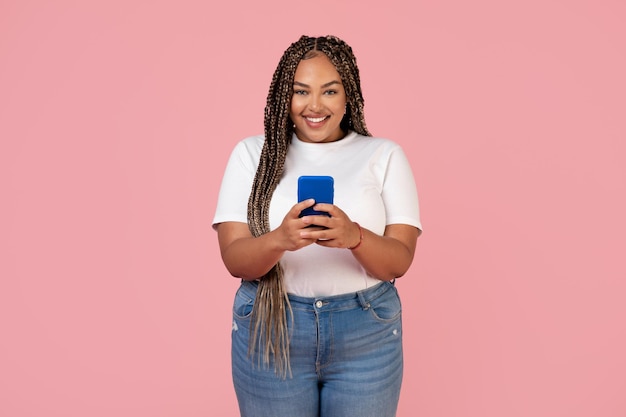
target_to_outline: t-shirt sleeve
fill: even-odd
[[[262,141],[251,138],[238,143],[233,150],[227,163],[220,188],[215,215],[212,224],[213,228],[220,223],[230,221],[247,223],[247,205],[254,177],[257,169]]]
[[[400,146],[395,146],[390,153],[384,180],[383,184],[382,197],[385,205],[386,215],[386,224],[405,224],[417,227],[418,229],[422,230],[417,189],[412,170],[406,155]]]

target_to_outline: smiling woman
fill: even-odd
[[[365,125],[359,73],[351,47],[333,35],[318,38],[303,36],[286,50],[273,76],[265,110],[265,135],[246,138],[235,147],[225,171],[213,224],[217,231],[222,258],[231,275],[243,279],[235,297],[233,312],[232,357],[233,379],[242,417],[261,417],[396,416],[403,371],[401,307],[394,280],[405,274],[412,262],[421,228],[417,194],[411,168],[400,146],[390,140],[372,137]],[[321,203],[311,199],[297,202],[297,178],[305,175],[328,176],[334,178],[335,204]],[[323,214],[299,216],[303,210],[311,207]]]
[[[344,137],[345,133],[340,125],[346,112],[346,95],[339,74],[326,55],[313,51],[304,57],[297,67],[294,77],[294,92],[291,102],[290,117],[295,126],[294,130],[299,139],[305,142],[333,142]]]

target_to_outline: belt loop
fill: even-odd
[[[363,291],[358,291],[357,294],[359,302],[363,310],[367,310],[370,308],[370,304],[365,298],[363,294]]]

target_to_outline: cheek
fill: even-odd
[[[346,109],[347,101],[344,93],[344,97],[341,99],[336,101],[335,108],[334,110],[338,113],[340,114],[344,114],[344,110]]]
[[[343,115],[345,112],[346,106],[345,102],[337,101],[331,108],[333,113],[338,116],[343,116]]]
[[[302,106],[297,102],[299,101],[295,100],[292,99],[289,106],[289,113],[292,118],[301,112],[301,108]]]
[[[289,115],[289,119],[290,117],[291,121],[295,121],[296,115],[297,114],[293,111],[293,107],[290,106]]]

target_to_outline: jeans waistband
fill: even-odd
[[[330,296],[310,297],[305,297],[289,294],[288,295],[292,308],[316,310],[322,309],[327,310],[358,308],[368,309],[372,301],[384,294],[389,290],[394,288],[394,281],[382,281],[374,286],[355,292],[348,293]],[[258,281],[248,281],[242,280],[241,286],[241,290],[254,300],[259,283]]]

